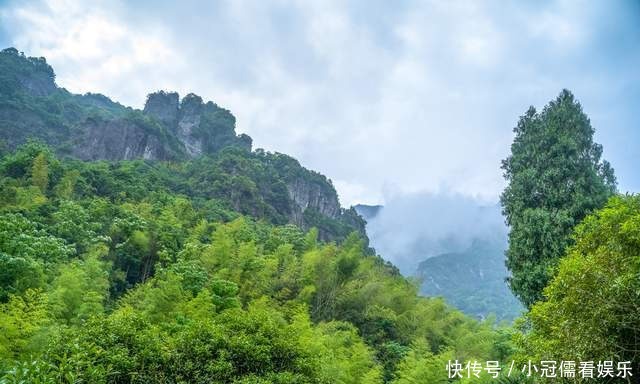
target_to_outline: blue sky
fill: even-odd
[[[640,2],[634,1],[330,1],[194,1],[85,2],[69,0],[0,1],[0,45],[13,46],[32,56],[45,56],[56,71],[58,84],[76,93],[101,92],[125,104],[141,107],[147,93],[160,89],[197,93],[233,111],[238,120],[238,131],[251,134],[257,147],[292,154],[307,166],[331,177],[345,204],[383,202],[395,196],[429,193],[456,193],[495,202],[504,185],[498,163],[508,154],[514,124],[530,104],[540,108],[565,88],[572,90],[590,117],[605,156],[615,168],[621,191],[640,191],[640,173],[634,169],[640,162],[640,129],[637,116],[640,103]]]

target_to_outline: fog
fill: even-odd
[[[501,242],[506,246],[507,229],[498,203],[482,201],[455,193],[415,193],[397,195],[387,198],[384,206],[376,216],[368,221],[367,230],[372,245],[382,257],[396,265],[405,276],[413,275],[418,264],[425,259],[442,253],[462,251],[470,246],[472,240],[479,239],[494,242]]]

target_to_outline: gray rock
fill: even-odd
[[[115,119],[104,121],[87,121],[83,126],[84,134],[77,139],[77,145],[72,146],[72,153],[75,157],[85,160],[129,160],[138,158],[147,159],[163,159],[168,157],[164,148],[156,136],[146,132],[143,128],[131,121],[124,119]]]
[[[175,127],[177,123],[179,110],[179,95],[175,92],[168,92],[160,91],[148,95],[144,109],[144,113],[154,117],[167,127]]]
[[[325,216],[336,220],[340,213],[340,206],[336,192],[329,193],[326,187],[299,178],[288,182],[287,188],[290,198],[294,204],[291,215],[291,222],[304,227],[304,212],[308,209],[312,209]]]

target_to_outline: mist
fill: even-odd
[[[425,259],[444,253],[462,251],[468,248],[474,239],[478,239],[506,246],[507,229],[498,203],[484,201],[454,193],[414,193],[397,195],[387,198],[384,206],[375,217],[368,220],[367,231],[373,247],[384,259],[396,265],[405,276],[414,275],[418,264]]]

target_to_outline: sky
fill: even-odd
[[[566,87],[580,100],[596,131],[595,140],[604,145],[604,156],[615,168],[621,191],[640,191],[640,128],[636,114],[640,109],[640,1],[392,1],[373,0],[351,1],[241,1],[103,1],[89,2],[66,0],[21,1],[0,0],[0,47],[13,46],[31,56],[44,56],[56,71],[58,84],[75,93],[100,92],[123,104],[141,108],[148,93],[161,89],[178,91],[182,95],[193,92],[232,111],[237,118],[237,131],[253,136],[254,146],[293,155],[305,166],[327,175],[337,188],[343,205],[397,201],[399,197],[451,195],[495,203],[504,185],[499,161],[508,155],[515,123],[530,105],[540,108]]]

